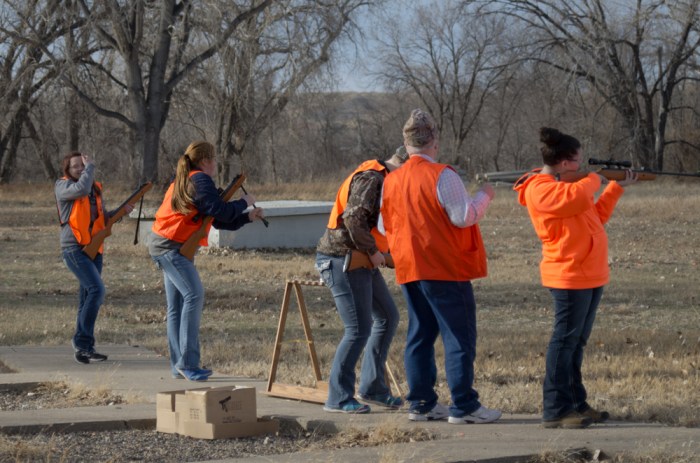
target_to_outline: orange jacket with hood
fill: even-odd
[[[586,289],[599,287],[609,283],[608,248],[607,235],[603,226],[609,219],[617,202],[625,190],[612,180],[600,195],[596,202],[594,196],[602,184],[598,175],[593,173],[579,181],[570,183],[556,180],[554,176],[546,174],[539,174],[535,171],[517,182],[514,188],[518,193],[518,201],[527,208],[535,230],[542,243],[542,258],[540,266],[542,284],[546,287],[560,289]]]

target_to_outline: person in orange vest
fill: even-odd
[[[72,344],[74,351],[74,359],[81,364],[105,361],[109,356],[96,352],[95,347],[94,328],[99,311],[105,296],[105,288],[101,275],[103,263],[103,248],[100,249],[94,260],[82,251],[83,247],[91,242],[92,235],[105,228],[105,217],[109,217],[113,214],[105,210],[102,195],[102,185],[94,180],[96,167],[93,161],[88,155],[76,151],[68,154],[63,158],[61,165],[62,177],[55,182],[55,191],[59,220],[61,225],[60,240],[63,261],[68,269],[75,275],[79,282],[79,302],[77,315],[76,330],[72,338]],[[127,205],[127,212],[133,211],[133,206]]]
[[[471,280],[487,276],[486,254],[477,222],[482,218],[494,195],[493,187],[486,182],[473,197],[466,191],[463,181],[450,166],[436,162],[439,146],[437,125],[430,114],[419,109],[413,110],[403,128],[404,145],[410,157],[401,169],[385,179],[382,199],[380,229],[385,231],[395,264],[397,281],[407,302],[409,318],[404,360],[409,392],[405,399],[409,402],[409,419],[413,421],[448,419],[449,423],[455,424],[492,422],[500,418],[502,412],[482,406],[473,385],[473,364],[476,353],[476,307]],[[434,345],[438,335],[442,337],[445,354],[445,370],[452,401],[450,408],[439,403],[435,387],[437,376]]]
[[[203,216],[213,216],[212,225],[218,229],[237,230],[246,224],[264,218],[264,211],[259,207],[246,212],[247,208],[255,203],[255,198],[249,194],[243,195],[240,199],[228,202],[223,201],[213,179],[217,171],[214,145],[204,141],[195,141],[190,144],[177,163],[175,180],[169,187],[155,217],[155,221],[148,242],[149,253],[156,265],[163,273],[167,307],[167,333],[172,377],[185,378],[191,381],[207,381],[213,370],[200,366],[199,330],[204,301],[204,289],[194,262],[178,252],[182,245],[201,225]],[[203,238],[199,245],[207,245],[207,238]]]
[[[332,292],[338,313],[344,323],[344,334],[336,349],[329,379],[328,397],[324,407],[326,412],[359,413],[370,413],[369,403],[396,410],[403,404],[403,399],[392,395],[385,378],[385,365],[389,348],[397,328],[399,317],[398,311],[379,268],[385,265],[384,253],[389,251],[385,237],[376,231],[382,184],[389,173],[399,168],[408,156],[404,151],[398,151],[386,161],[376,160],[365,161],[340,185],[326,230],[317,245],[316,268],[325,284]],[[354,250],[367,253],[374,268],[360,268],[349,271],[343,270],[345,255]],[[355,396],[355,367],[364,349],[364,354],[361,369],[358,398],[366,404],[359,403]]]
[[[611,216],[617,202],[624,192],[624,187],[637,181],[637,175],[627,170],[625,181],[609,181],[603,176],[593,173],[576,182],[559,181],[559,175],[578,171],[582,162],[581,144],[577,139],[552,128],[542,127],[540,131],[541,151],[544,167],[524,176],[514,186],[520,204],[526,206],[537,235],[542,242],[541,279],[543,286],[549,289],[554,301],[554,323],[546,357],[546,371],[543,386],[543,427],[548,428],[585,428],[591,424],[605,421],[610,417],[608,412],[595,410],[587,401],[587,393],[582,381],[581,370],[585,345],[591,333],[597,309],[603,293],[603,287],[609,282],[608,241],[604,226]],[[596,202],[595,194],[604,183],[608,183]]]

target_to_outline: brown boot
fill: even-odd
[[[599,411],[591,407],[590,407],[584,411],[578,413],[584,416],[591,418],[593,423],[603,423],[609,419],[610,415],[607,411]]]
[[[572,411],[567,414],[557,419],[551,420],[543,420],[542,424],[544,428],[553,428],[576,429],[581,429],[589,426],[594,422],[591,418],[583,415],[575,411]]]

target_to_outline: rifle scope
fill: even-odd
[[[631,168],[633,164],[629,161],[602,160],[593,158],[590,158],[588,162],[589,165],[603,165],[612,167],[623,168]]]

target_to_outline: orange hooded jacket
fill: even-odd
[[[603,226],[609,219],[617,202],[625,190],[612,180],[601,194],[596,203],[594,196],[602,184],[598,174],[592,173],[580,181],[570,183],[557,181],[553,175],[539,174],[535,170],[535,175],[529,172],[530,177],[523,181],[519,180],[514,188],[518,193],[518,200],[521,205],[526,206],[535,230],[542,243],[542,258],[540,266],[542,284],[546,287],[560,289],[586,289],[599,287],[609,283],[608,248],[607,236]]]

